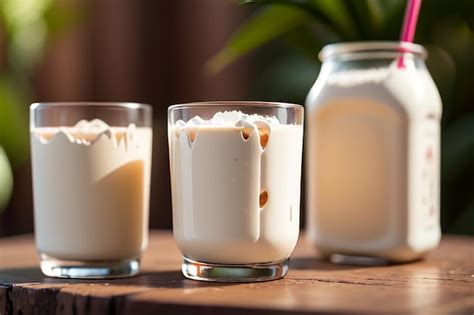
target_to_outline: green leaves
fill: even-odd
[[[0,25],[1,35],[5,35],[3,51],[7,54],[6,62],[0,74],[0,144],[6,152],[13,167],[18,166],[27,161],[29,153],[28,146],[28,135],[27,112],[30,95],[30,76],[36,65],[41,59],[46,43],[51,37],[75,24],[84,15],[83,7],[73,6],[63,1],[49,0],[0,0]]]
[[[442,146],[442,159],[443,163],[442,168],[442,175],[444,181],[451,182],[461,176],[465,175],[464,172],[470,167],[474,167],[474,113],[472,114],[463,116],[452,123],[443,131]]]
[[[13,175],[9,163],[8,158],[0,144],[0,213],[5,209],[9,201],[12,192],[13,186]]]
[[[240,4],[260,4],[261,8],[241,26],[232,36],[223,49],[214,56],[208,63],[207,67],[212,72],[216,73],[241,56],[250,52],[276,39],[284,39],[308,55],[308,47],[319,47],[332,41],[346,41],[376,39],[383,39],[387,20],[394,17],[398,19],[400,10],[403,9],[403,0],[262,0],[243,0]],[[299,30],[305,34],[295,34],[295,30]],[[317,50],[310,53],[316,56]],[[310,42],[316,42],[315,46]]]
[[[357,30],[353,26],[354,22],[343,0],[310,0],[313,8],[313,15],[315,19],[326,25],[336,33],[342,38],[349,39],[357,39]]]
[[[459,118],[446,127],[442,133],[441,162],[442,193],[441,197],[442,205],[442,218],[443,228],[450,233],[461,233],[474,235],[474,231],[472,223],[472,218],[474,218],[474,112]]]
[[[224,48],[211,59],[208,63],[208,69],[212,72],[217,72],[242,55],[247,53],[287,33],[291,30],[305,23],[309,18],[305,12],[297,9],[283,6],[271,6],[258,12],[243,25],[238,30],[230,39]]]
[[[315,60],[318,52],[320,51],[324,44],[324,40],[316,36],[313,31],[304,25],[289,32],[284,38],[285,41],[297,49],[297,50],[310,59]]]
[[[7,153],[13,166],[22,165],[28,158],[29,154],[29,150],[27,114],[27,106],[28,104],[26,94],[28,93],[23,89],[21,84],[17,83],[6,76],[0,76],[0,144]]]
[[[342,0],[247,0],[240,3],[245,4],[253,3],[272,4],[259,10],[236,31],[222,50],[215,55],[208,63],[208,69],[212,72],[217,72],[241,56],[278,38],[286,38],[291,43],[309,53],[308,47],[314,46],[319,48],[323,42],[310,32],[312,24],[316,23],[324,26],[329,31],[341,38],[356,39],[358,34],[351,24],[351,18]],[[301,30],[302,34],[294,34],[297,29]],[[315,56],[318,51],[311,51]],[[312,41],[318,43],[313,46]]]
[[[0,20],[4,22],[5,30],[7,37],[8,51],[10,59],[10,67],[19,69],[20,72],[26,69],[30,69],[37,60],[44,46],[47,34],[47,28],[43,18],[43,14],[51,4],[53,0],[25,0],[21,1],[11,0],[2,0],[0,3],[0,12],[1,18]]]

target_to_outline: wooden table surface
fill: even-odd
[[[377,313],[381,312],[434,314],[445,313],[474,314],[474,238],[449,236],[444,238],[439,248],[427,256],[425,260],[412,263],[386,266],[366,267],[350,265],[335,265],[317,258],[317,254],[302,235],[291,260],[289,273],[285,279],[261,283],[235,284],[219,284],[200,282],[185,279],[180,272],[180,255],[170,233],[166,231],[152,231],[148,249],[143,258],[142,272],[137,277],[103,281],[66,280],[49,278],[42,275],[39,269],[32,235],[0,238],[0,314],[159,314],[264,314]]]

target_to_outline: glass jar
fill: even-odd
[[[438,245],[440,237],[439,210],[440,119],[442,110],[439,93],[425,65],[426,51],[422,46],[405,42],[356,42],[328,45],[319,53],[323,64],[319,75],[306,100],[307,118],[306,152],[307,170],[307,221],[309,237],[324,255],[340,254],[379,257],[394,261],[414,260]]]

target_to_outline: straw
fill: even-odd
[[[404,20],[402,30],[400,36],[400,40],[406,42],[413,42],[414,37],[420,8],[421,4],[421,0],[408,0],[405,12]],[[398,68],[405,68],[404,60],[403,55],[398,59]]]

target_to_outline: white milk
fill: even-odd
[[[56,259],[89,261],[139,258],[147,244],[148,226],[149,191],[151,161],[152,133],[151,128],[119,127],[110,127],[100,120],[94,120],[90,122],[82,121],[73,127],[35,128],[31,133],[33,178],[35,211],[35,232],[38,251]]]
[[[439,121],[441,114],[441,101],[435,86],[425,68],[415,69],[412,60],[406,60],[407,69],[398,69],[395,64],[388,68],[365,70],[351,70],[329,74],[324,87],[316,84],[308,97],[307,131],[308,189],[308,220],[310,237],[325,254],[337,253],[377,256],[400,261],[414,259],[436,246],[440,237],[439,214]]]
[[[197,117],[186,123],[180,122],[169,130],[173,211],[173,226],[174,236],[183,255],[196,261],[229,264],[238,264],[276,262],[288,258],[296,244],[299,230],[300,184],[303,129],[301,125],[283,125],[275,118],[264,117],[255,115],[248,116],[238,112],[217,113],[211,121],[204,121]]]

